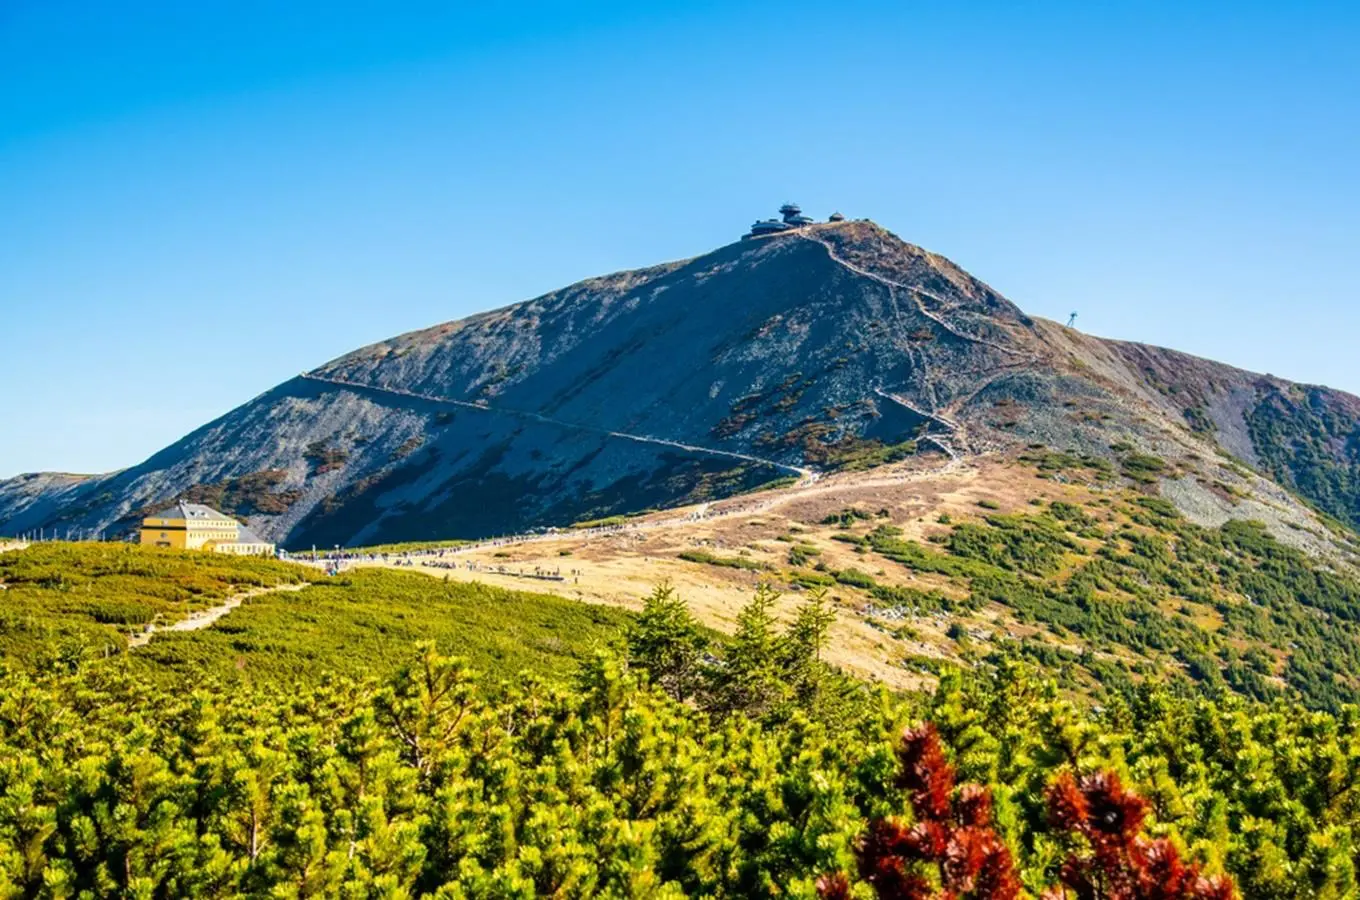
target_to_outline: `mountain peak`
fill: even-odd
[[[1344,447],[1360,406],[1274,386],[1257,376],[1167,351],[1105,341],[1027,315],[947,258],[907,242],[868,219],[812,222],[790,203],[769,227],[702,256],[588,279],[533,299],[374,343],[331,361],[233,411],[130,470],[92,479],[15,480],[0,485],[0,532],[61,523],[104,529],[128,524],[143,508],[189,495],[245,517],[265,536],[292,545],[476,536],[717,497],[780,477],[803,477],[928,452],[951,458],[1036,445],[1112,459],[1133,451],[1162,460],[1167,493],[1204,521],[1241,515],[1303,523],[1308,515],[1279,489],[1248,473],[1229,480],[1174,461],[1213,458],[1220,446],[1272,468],[1277,478],[1305,490],[1341,449],[1303,459],[1282,450],[1268,423],[1285,416],[1301,421],[1320,404],[1333,411],[1316,425],[1321,447]],[[1327,509],[1360,521],[1360,498]]]

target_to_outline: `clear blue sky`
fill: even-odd
[[[955,260],[1036,315],[1067,316],[1092,333],[1164,344],[1277,375],[1360,391],[1360,296],[1355,281],[1360,262],[1360,6],[1354,3],[967,3],[933,2],[490,3],[213,0],[0,0],[0,476],[38,469],[100,471],[134,464],[186,432],[295,374],[369,341],[528,297],[595,274],[697,254],[736,238],[752,220],[791,198],[813,214],[863,215]],[[209,371],[185,377],[194,360],[213,361]]]

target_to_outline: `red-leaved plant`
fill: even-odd
[[[881,900],[1015,900],[1022,886],[1015,872],[1012,855],[992,827],[992,798],[988,788],[971,783],[955,791],[955,771],[945,758],[935,726],[928,724],[903,732],[899,754],[899,785],[908,791],[916,822],[912,825],[896,817],[874,820],[859,840],[855,849],[860,878],[870,885]],[[843,872],[819,877],[816,887],[821,900],[850,900],[851,879]]]
[[[1140,834],[1147,810],[1147,802],[1123,787],[1116,773],[1099,772],[1076,778],[1070,773],[1061,774],[1048,788],[1047,803],[1051,823],[1063,833],[1083,838],[1087,849],[1069,855],[1058,874],[1062,884],[1043,893],[1044,900],[1234,900],[1237,891],[1228,876],[1203,876],[1197,865],[1185,863],[1174,845],[1165,839],[1152,839]]]

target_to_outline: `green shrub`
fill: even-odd
[[[688,561],[721,567],[735,568],[756,571],[764,571],[770,567],[765,563],[740,557],[724,557],[716,556],[705,550],[687,550],[679,553],[678,558]]]
[[[1143,484],[1150,484],[1155,483],[1156,479],[1167,471],[1168,467],[1163,460],[1155,456],[1135,453],[1131,453],[1121,460],[1121,471],[1126,477]]]
[[[866,589],[871,589],[876,586],[875,580],[869,575],[857,569],[851,568],[835,572],[834,577],[837,582],[848,586]]]
[[[819,522],[823,525],[837,525],[842,528],[851,528],[857,521],[868,520],[872,518],[870,514],[858,508],[846,508],[836,513],[829,514]]]

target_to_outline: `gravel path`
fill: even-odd
[[[621,432],[557,419],[534,412],[510,409],[405,390],[355,382],[307,373],[301,373],[301,378],[347,388],[371,391],[428,402],[444,404],[486,412],[496,412],[533,420],[560,427],[643,443],[673,447],[695,453],[725,457],[764,465],[814,481],[820,475],[814,470],[738,452],[698,446],[658,437]]]
[[[298,591],[310,585],[307,583],[253,589],[231,596],[219,604],[204,610],[197,611],[182,619],[166,625],[148,624],[143,631],[130,636],[128,640],[129,649],[147,645],[154,635],[160,632],[183,632],[194,631],[209,627],[248,599],[265,594],[286,591]]]

